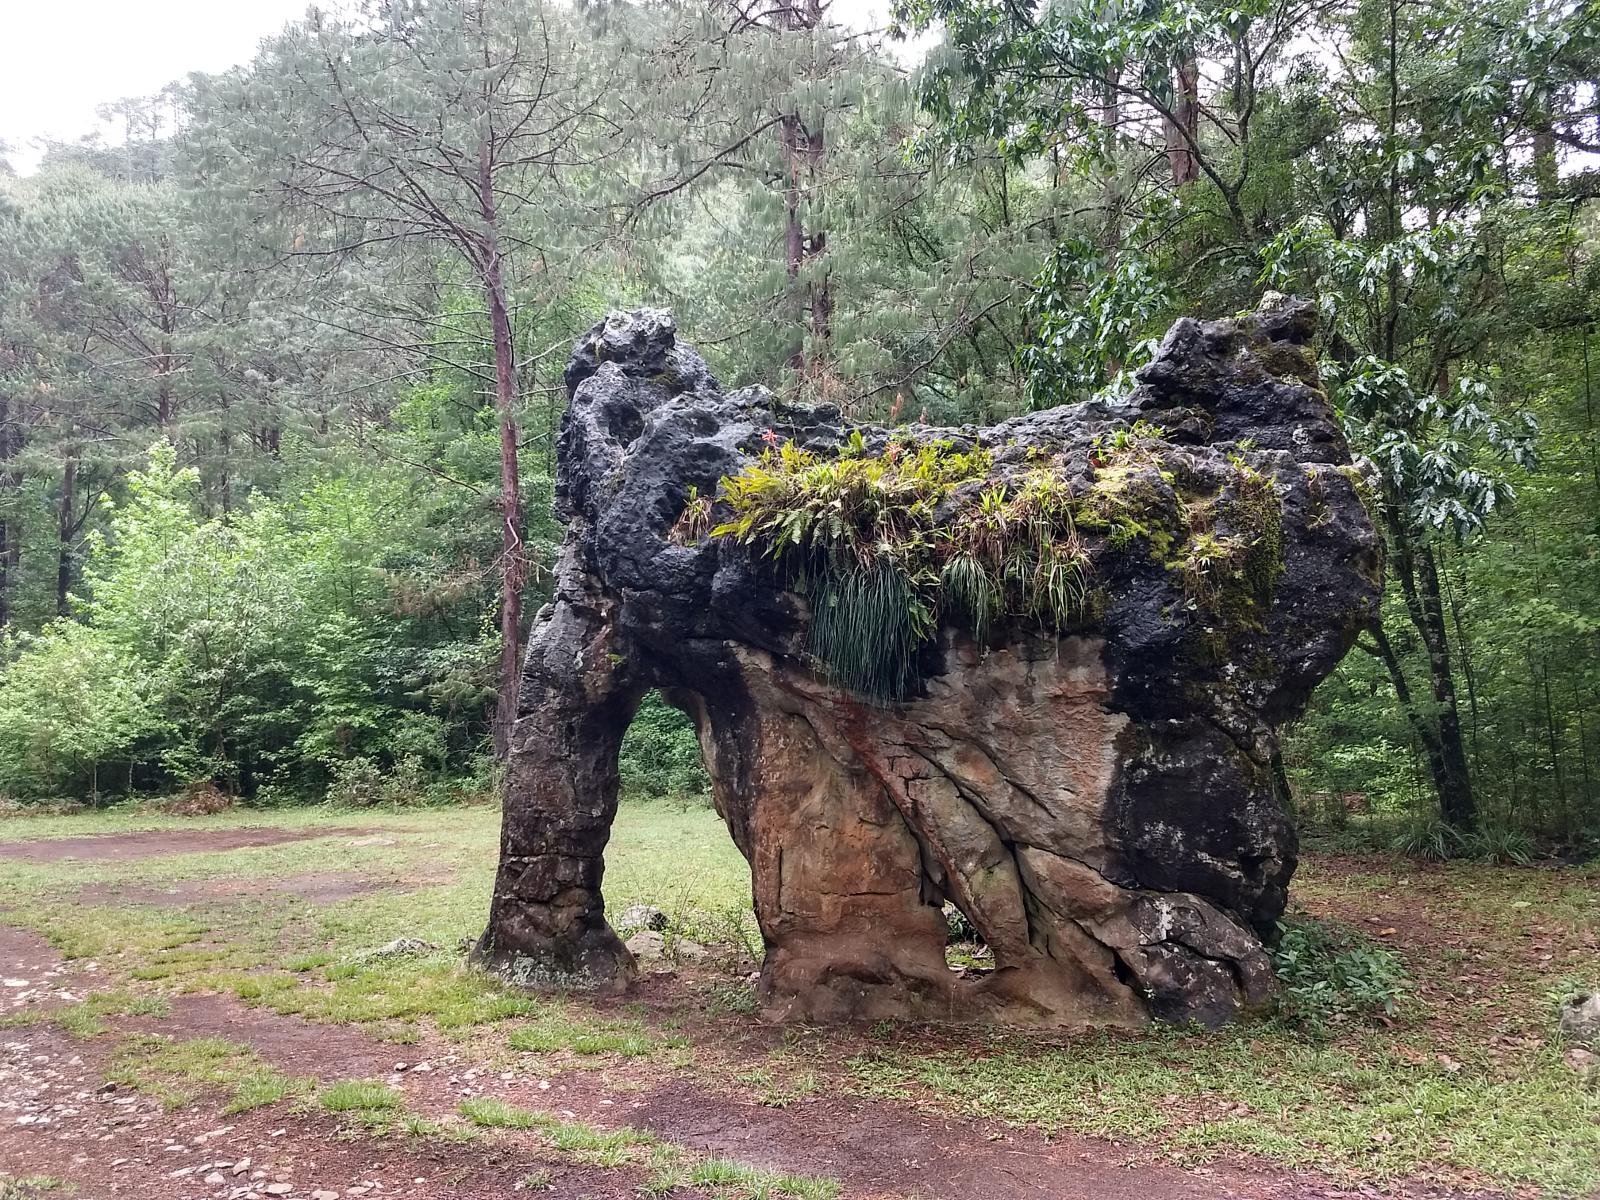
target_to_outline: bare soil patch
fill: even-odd
[[[96,968],[91,964],[66,964],[48,941],[36,934],[0,924],[0,1016],[35,1006],[51,1007],[80,1000],[84,988],[92,985]],[[0,1105],[5,1100],[0,1091]]]
[[[123,861],[170,854],[230,851],[320,838],[371,834],[372,830],[361,828],[312,829],[295,831],[268,827],[250,827],[224,830],[161,830],[15,841],[0,843],[0,859],[16,859],[43,862],[56,862],[68,860]]]

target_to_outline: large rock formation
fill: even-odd
[[[556,508],[566,527],[553,598],[532,629],[512,749],[499,874],[479,957],[518,981],[624,984],[634,964],[603,915],[601,861],[616,808],[618,745],[643,694],[657,687],[696,722],[717,808],[752,868],[755,907],[767,948],[760,990],[776,1018],[912,1018],[1135,1025],[1151,1017],[1220,1023],[1269,997],[1274,984],[1261,941],[1283,909],[1296,854],[1274,734],[1345,653],[1379,595],[1380,547],[1307,348],[1316,326],[1311,306],[1279,299],[1253,317],[1175,324],[1130,400],[1059,407],[983,428],[852,429],[833,408],[789,408],[758,386],[725,393],[660,310],[613,315],[580,340],[565,377],[572,400],[560,442]],[[1002,613],[985,623],[944,620],[921,643],[900,699],[860,695],[806,651],[816,591],[758,541],[709,532],[732,511],[718,482],[775,459],[772,447],[793,443],[814,460],[977,450],[964,469],[982,471],[939,502],[941,522],[1040,487],[1069,498],[1062,519],[1080,558],[1078,616],[1066,621]],[[995,953],[992,974],[961,979],[944,962],[946,900],[965,912]]]

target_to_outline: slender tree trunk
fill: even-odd
[[[73,542],[76,530],[75,497],[78,462],[75,449],[68,448],[63,466],[61,498],[59,508],[58,534],[59,538],[56,589],[56,607],[58,616],[66,617],[69,613],[69,597],[73,572]]]
[[[1555,134],[1548,126],[1535,132],[1533,142],[1533,171],[1537,203],[1548,204],[1558,199],[1561,193]]]
[[[1437,724],[1446,773],[1440,794],[1441,812],[1447,822],[1464,831],[1471,831],[1477,824],[1476,806],[1462,731],[1436,561],[1432,549],[1425,545],[1417,549],[1415,558],[1421,591],[1422,622],[1418,626],[1427,650],[1433,695],[1438,709]]]
[[[157,420],[163,434],[170,437],[172,424],[175,416],[172,384],[173,356],[171,341],[164,340],[158,357],[157,370]]]
[[[1426,720],[1416,706],[1406,676],[1379,617],[1374,621],[1370,630],[1374,639],[1377,656],[1385,665],[1398,701],[1422,749],[1435,792],[1443,809],[1445,796],[1452,794],[1454,786],[1446,753],[1435,726]]]
[[[221,416],[221,425],[217,438],[217,473],[216,492],[219,511],[225,514],[231,511],[232,499],[231,490],[232,474],[231,463],[232,441],[230,430],[231,415],[229,411],[230,406],[225,394],[218,403]]]
[[[515,351],[502,267],[490,145],[486,141],[479,151],[479,198],[484,225],[480,277],[490,314],[500,434],[500,509],[502,529],[500,625],[501,645],[493,743],[498,758],[505,759],[517,713],[521,652],[521,613],[525,580],[518,462]]]
[[[830,358],[832,301],[830,273],[824,265],[809,284],[807,290],[809,303],[812,340],[811,364],[814,370],[823,367]],[[823,124],[819,116],[816,130],[806,129],[806,160],[811,184],[814,189],[821,186],[825,145]],[[827,234],[825,230],[813,229],[805,241],[808,260],[821,260],[827,253]]]
[[[158,399],[158,418],[163,436],[172,437],[172,426],[177,417],[174,384],[178,363],[174,343],[179,321],[177,299],[171,279],[170,266],[171,250],[169,246],[162,255],[160,279],[155,298],[158,310],[158,326],[162,335],[156,364]]]
[[[786,273],[789,279],[793,340],[785,363],[799,370],[814,368],[826,360],[831,333],[832,294],[826,271],[802,287],[798,279],[806,262],[821,256],[826,248],[826,231],[807,231],[802,210],[801,177],[803,169],[811,186],[818,187],[825,148],[820,115],[816,130],[809,129],[798,113],[791,113],[780,122],[784,179]],[[793,0],[777,14],[779,27],[798,32],[816,30],[824,21],[824,0]],[[805,350],[808,326],[813,346],[809,361]]]
[[[9,625],[11,618],[10,595],[11,580],[10,575],[11,525],[5,515],[0,515],[0,631]]]
[[[1561,812],[1564,826],[1571,828],[1572,817],[1566,785],[1562,759],[1561,737],[1554,711],[1551,689],[1548,656],[1539,659],[1539,671],[1542,693],[1546,739],[1552,758],[1552,768],[1557,794],[1557,802]]]
[[[1576,714],[1582,784],[1582,799],[1579,816],[1581,820],[1581,810],[1589,807],[1594,804],[1595,794],[1590,765],[1590,746],[1584,705],[1577,684],[1574,682],[1573,693],[1574,704],[1572,710]],[[1577,827],[1575,823],[1565,831],[1568,837],[1572,836]]]
[[[1122,203],[1115,149],[1121,114],[1118,86],[1120,75],[1114,72],[1105,82],[1102,91],[1100,119],[1107,148],[1107,155],[1102,182],[1102,192],[1105,211],[1101,239],[1101,245],[1109,262],[1115,263],[1119,255],[1122,239],[1122,226],[1121,217]]]
[[[1481,764],[1479,750],[1480,717],[1476,674],[1472,658],[1472,649],[1457,597],[1457,588],[1452,586],[1448,571],[1443,577],[1458,643],[1461,649],[1461,662],[1463,675],[1467,688],[1470,722],[1469,729],[1473,772],[1481,777]],[[1461,585],[1459,590],[1468,590],[1464,565],[1461,572]]]
[[[1589,446],[1590,466],[1595,495],[1595,510],[1600,513],[1600,437],[1596,437],[1596,426],[1593,399],[1593,380],[1589,346],[1591,327],[1585,324],[1582,336],[1582,352],[1584,371],[1584,402],[1587,439]]]
[[[1164,118],[1167,157],[1175,188],[1194,182],[1198,178],[1199,168],[1192,147],[1198,136],[1199,103],[1198,98],[1199,67],[1196,57],[1189,52],[1173,67],[1173,101],[1171,118]]]

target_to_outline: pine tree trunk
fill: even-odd
[[[501,643],[493,737],[496,756],[502,760],[508,752],[512,728],[516,719],[520,672],[521,613],[525,580],[518,463],[515,352],[501,260],[490,148],[486,143],[479,152],[479,198],[484,225],[480,277],[490,316],[500,434],[500,509],[502,528],[500,627]]]
[[[832,297],[829,271],[824,267],[808,286],[812,341],[811,365],[814,371],[821,369],[828,361],[831,336]],[[806,159],[813,187],[820,187],[825,146],[823,126],[819,117],[816,130],[806,130]],[[820,260],[827,251],[827,235],[825,230],[813,229],[806,240],[807,259]]]
[[[785,273],[790,281],[791,332],[792,342],[785,364],[797,370],[804,366],[804,337],[805,299],[799,283],[799,274],[805,255],[805,233],[801,222],[799,180],[801,156],[800,149],[801,129],[798,116],[787,116],[780,124],[784,178],[785,232]]]
[[[0,515],[0,631],[9,625],[11,617],[10,604],[10,589],[11,585],[10,572],[11,526],[4,515]]]
[[[69,449],[64,460],[58,527],[59,540],[56,589],[56,609],[59,616],[69,616],[69,599],[73,570],[73,539],[76,531],[75,496],[78,463],[75,450]]]
[[[780,122],[784,179],[786,273],[789,279],[793,338],[785,364],[797,370],[814,369],[827,359],[827,348],[831,335],[832,294],[827,274],[801,287],[799,278],[803,265],[825,253],[827,232],[820,230],[806,231],[802,210],[800,181],[803,168],[813,187],[819,184],[825,143],[820,122],[815,132],[809,129],[798,113],[792,113]],[[816,30],[824,21],[824,0],[802,0],[787,5],[777,14],[780,27],[797,32]],[[809,360],[805,350],[808,326],[812,344]]]
[[[7,507],[15,495],[19,482],[9,465],[19,439],[14,439],[11,424],[11,403],[9,397],[0,394],[0,629],[4,629],[11,621],[11,591],[14,581],[13,565],[16,560],[20,532]]]

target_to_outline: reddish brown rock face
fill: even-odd
[[[1230,461],[1272,480],[1284,562],[1268,608],[1233,630],[1187,601],[1176,571],[1143,552],[1096,547],[1103,611],[1070,637],[1010,627],[980,646],[952,628],[927,649],[924,684],[902,703],[873,703],[829,683],[802,651],[807,610],[759,560],[716,539],[680,546],[667,536],[693,486],[704,496],[757,453],[769,429],[823,454],[849,436],[831,410],[779,410],[759,388],[724,395],[658,312],[613,317],[581,343],[567,378],[574,397],[561,447],[558,507],[568,526],[554,603],[539,615],[531,640],[510,766],[501,867],[480,958],[525,983],[625,986],[633,962],[603,918],[603,852],[616,806],[618,746],[642,694],[655,686],[696,720],[717,808],[751,866],[756,911],[766,946],[761,989],[769,1016],[826,1020],[900,1018],[1137,1026],[1153,1017],[1218,1024],[1269,998],[1273,982],[1260,939],[1282,910],[1296,847],[1273,770],[1275,723],[1294,713],[1346,649],[1378,594],[1378,543],[1346,472],[1349,457],[1305,366],[1311,313],[1293,304],[1255,319],[1175,327],[1144,388],[1123,406],[1088,405],[1031,415],[992,429],[919,432],[992,447],[999,477],[1044,448],[1094,486],[1101,437],[1140,419],[1161,424],[1206,494],[1226,498]],[[995,970],[977,979],[953,975],[944,960],[946,900],[960,907],[994,952]],[[1276,376],[1263,361],[1296,368]]]

